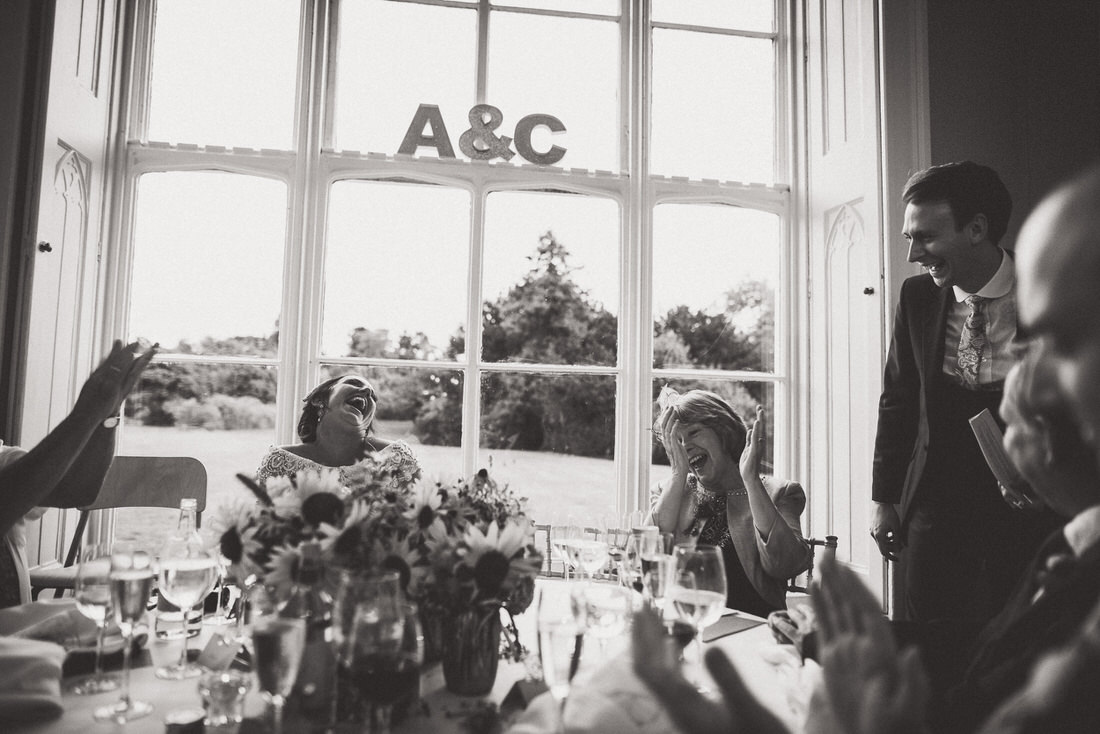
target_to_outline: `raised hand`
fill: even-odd
[[[99,420],[118,414],[124,399],[133,388],[141,374],[156,353],[157,344],[142,352],[138,341],[124,346],[120,340],[115,340],[112,350],[87,379],[79,395],[73,412],[89,413]]]
[[[821,584],[811,592],[818,628],[819,656],[823,671],[825,687],[832,710],[841,730],[850,734],[905,734],[925,731],[926,708],[929,697],[929,685],[915,647],[899,653],[891,631],[877,600],[854,572],[825,557],[820,564]]]
[[[661,428],[664,446],[672,468],[674,476],[678,478],[686,478],[691,471],[687,453],[681,441],[682,428],[671,410],[667,410],[661,421]]]
[[[788,734],[785,725],[756,700],[724,653],[717,649],[707,650],[706,665],[721,694],[721,702],[708,700],[680,674],[675,650],[656,613],[648,607],[635,615],[632,628],[634,671],[660,701],[680,730],[694,734]]]
[[[760,476],[760,466],[763,456],[766,430],[763,407],[759,405],[756,410],[756,418],[752,426],[748,429],[745,446],[740,459],[740,473],[743,481],[747,483]]]

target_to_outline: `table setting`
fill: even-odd
[[[513,492],[481,474],[467,482],[419,482],[401,493],[386,489],[386,475],[371,465],[343,485],[330,476],[305,473],[248,487],[258,501],[216,512],[202,538],[196,530],[193,507],[181,507],[180,528],[157,553],[125,543],[88,548],[81,558],[74,599],[38,604],[39,620],[13,618],[13,626],[46,632],[50,654],[36,654],[38,690],[28,685],[26,711],[0,708],[5,730],[50,733],[110,730],[132,732],[409,732],[666,731],[668,719],[635,673],[630,640],[631,621],[642,608],[656,609],[688,679],[704,692],[713,686],[700,662],[703,645],[718,645],[759,684],[761,698],[794,723],[802,669],[797,653],[782,653],[762,619],[725,609],[726,583],[720,552],[690,543],[673,547],[652,525],[603,535],[570,525],[548,538],[566,570],[563,578],[548,578],[534,541],[534,525]],[[218,584],[234,588],[234,613],[226,616],[220,592],[200,628],[191,629],[185,609],[200,609]]]

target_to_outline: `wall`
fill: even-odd
[[[1014,198],[1014,212],[1004,244],[1010,247],[1029,210],[1057,183],[1092,161],[1100,160],[1100,1],[1082,0],[927,0],[930,122],[932,163],[940,163],[969,158],[997,169]]]

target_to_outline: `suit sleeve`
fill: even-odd
[[[913,345],[912,320],[916,315],[912,313],[915,281],[911,279],[903,284],[900,301],[895,314],[893,332],[883,379],[883,390],[880,398],[872,477],[872,499],[877,502],[896,503],[901,501],[903,487],[917,437],[920,417],[920,375]]]
[[[801,516],[806,504],[806,494],[798,482],[785,482],[773,493],[772,498],[780,517],[766,533],[757,532],[756,536],[762,567],[767,574],[778,579],[787,579],[797,575],[809,567],[811,560],[808,543],[803,537],[801,529]]]

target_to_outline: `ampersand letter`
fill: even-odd
[[[507,161],[513,157],[514,153],[510,148],[512,139],[506,136],[497,137],[493,132],[504,119],[500,109],[490,105],[480,104],[471,108],[468,117],[471,127],[461,135],[459,145],[462,152],[472,160],[490,160],[499,156]]]

